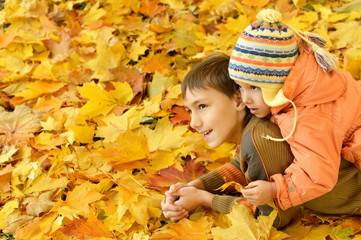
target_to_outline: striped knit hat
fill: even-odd
[[[289,74],[297,59],[298,55],[298,47],[294,33],[286,24],[282,23],[282,16],[278,11],[272,10],[263,10],[257,14],[258,21],[254,22],[247,27],[240,36],[236,44],[232,53],[229,65],[229,73],[231,78],[236,81],[247,83],[251,85],[260,87],[266,104],[270,106],[279,106],[289,101],[283,96],[282,89],[285,80]]]

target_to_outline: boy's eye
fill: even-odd
[[[253,90],[256,90],[260,88],[256,86],[251,86],[252,91]]]
[[[207,106],[204,104],[200,104],[199,107],[199,109],[203,109]]]

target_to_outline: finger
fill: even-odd
[[[173,218],[173,219],[177,220],[182,218],[188,215],[188,212],[186,210],[182,209],[181,211],[163,211],[164,218],[165,217],[169,219]]]
[[[177,197],[166,197],[164,201],[164,205],[163,203],[162,208],[165,211],[181,211],[183,208],[184,207],[178,206],[174,203],[179,199],[178,195]]]
[[[184,184],[185,183],[178,183],[173,185],[169,188],[169,190],[164,193],[167,195],[172,195],[176,192],[181,188],[188,185]]]
[[[189,214],[190,213],[187,212],[183,213],[179,215],[169,218],[172,222],[175,222],[180,220],[189,216]]]

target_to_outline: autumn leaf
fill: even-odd
[[[181,240],[192,239],[203,240],[212,239],[212,236],[208,233],[210,232],[212,223],[205,217],[202,217],[195,221],[192,221],[185,218],[181,219],[178,223],[174,224],[167,225],[164,230],[160,228],[160,231],[156,232],[152,238],[153,239],[183,239]]]
[[[153,187],[157,189],[166,189],[163,187],[168,187],[178,182],[181,182],[186,183],[196,179],[201,176],[205,173],[205,167],[203,166],[199,163],[197,163],[194,160],[188,161],[185,167],[183,172],[173,167],[169,167],[164,169],[162,169],[151,175],[150,176],[147,180],[151,185]]]
[[[40,124],[41,116],[32,112],[31,108],[24,105],[20,105],[15,107],[14,111],[8,112],[4,109],[0,107],[0,117],[2,120],[0,123],[0,139],[1,143],[12,144],[10,143],[19,144],[27,138],[32,137],[34,133],[38,132],[41,129]]]
[[[215,237],[220,237],[221,239],[228,240],[240,238],[250,239],[258,240],[258,230],[259,224],[257,220],[253,216],[250,209],[243,204],[239,204],[234,206],[228,217],[232,223],[232,226],[226,229],[223,229],[219,227],[212,228],[212,235]]]
[[[14,168],[9,164],[5,166],[7,167],[1,168],[0,169],[0,193],[2,193],[10,191],[10,185],[11,173]]]
[[[112,233],[104,226],[104,224],[96,218],[93,213],[90,213],[88,218],[86,222],[85,220],[76,218],[71,222],[64,227],[59,229],[58,231],[59,231],[70,237],[76,236],[80,239],[106,238],[108,238],[112,239],[113,237]]]
[[[143,131],[146,136],[147,136],[148,144],[150,152],[158,150],[170,150],[176,148],[181,147],[185,140],[182,136],[187,130],[187,126],[177,126],[173,127],[167,118],[161,118],[158,122],[154,130],[152,130],[145,128]]]
[[[142,0],[141,3],[141,7],[139,10],[139,12],[147,16],[152,17],[153,17],[168,8],[166,7],[168,6],[162,6],[158,5],[159,3],[159,1],[157,0]]]
[[[189,123],[191,119],[189,114],[185,108],[183,107],[175,106],[172,108],[172,112],[176,114],[175,116],[171,118],[171,122],[172,124],[176,124],[180,123],[187,124]]]

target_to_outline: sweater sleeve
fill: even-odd
[[[204,175],[199,178],[202,182],[204,186],[206,191],[212,192],[216,192],[215,190],[227,182],[234,181],[241,184],[242,185],[247,185],[247,183],[244,175],[240,169],[239,161],[238,160],[234,160],[230,163],[228,163],[217,169]]]
[[[226,196],[219,195],[215,195],[212,201],[212,205],[211,206],[212,210],[218,211],[219,212],[223,214],[229,214],[233,206],[238,199],[241,199],[238,197],[230,196],[224,195]]]

